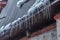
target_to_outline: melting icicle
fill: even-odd
[[[22,15],[24,16],[20,18],[21,20],[26,19],[24,18],[28,15]]]
[[[17,32],[18,28],[18,24],[19,26],[18,22],[22,19],[20,18],[18,18],[18,19],[11,23],[11,25],[10,36],[12,36],[13,32]]]
[[[49,21],[50,19],[50,7],[48,7],[47,9],[48,13],[47,11],[48,16],[47,14]],[[47,2],[49,6],[50,3],[50,0]]]
[[[46,19],[50,19],[50,7],[48,7],[48,9],[47,7],[45,11],[47,12],[45,12],[46,14]],[[50,4],[50,2],[51,1],[47,0],[46,6]]]
[[[43,14],[43,16],[47,17],[46,18],[47,20],[49,16],[50,18],[50,8],[49,7],[45,9],[44,9]],[[46,6],[50,4],[50,2],[51,1],[47,0],[42,1],[44,2],[44,8],[46,7]]]
[[[28,29],[28,19],[27,21],[28,17],[27,14],[25,18],[26,22],[26,32],[27,38],[29,36]]]
[[[19,25],[20,30],[22,27],[22,23],[26,21],[26,19],[27,15],[22,15],[24,16],[20,18]]]
[[[39,8],[39,5],[37,5],[41,0],[36,0],[35,3],[33,4],[33,6],[31,6],[31,8],[28,10],[28,16],[32,16],[32,19],[31,19],[32,22],[31,23],[29,22],[29,25],[31,25],[31,24],[33,25],[34,22],[34,18],[33,17],[36,12],[39,10],[37,8]],[[36,5],[37,5],[37,6]],[[40,5],[41,6],[41,5]],[[29,20],[30,21],[30,20]],[[31,29],[31,28],[30,29]]]
[[[42,0],[36,0],[36,1],[33,5],[28,11],[28,14],[32,16],[32,20],[31,18],[32,23],[30,24],[33,24],[33,19],[34,21],[33,17],[35,13],[36,13],[43,8],[43,6],[42,8],[43,4]],[[40,16],[40,15],[39,14],[39,16]]]
[[[48,13],[47,7],[45,10],[44,8],[43,14],[43,18],[45,15],[46,20],[48,17],[47,11]],[[46,4],[48,0],[44,0],[43,3],[44,1],[44,7],[48,6]]]
[[[40,11],[43,7],[43,2],[41,2],[35,5],[35,6],[30,8],[28,11],[29,14],[32,14],[33,12],[33,14],[38,12],[39,9]]]

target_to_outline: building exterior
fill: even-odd
[[[41,0],[41,3],[40,0],[36,1],[38,0],[34,1],[36,0],[29,0],[31,1],[25,0],[21,1],[22,6],[23,4],[22,8],[17,7],[17,2],[20,0],[7,0],[9,1],[6,0],[2,1],[4,0],[0,0],[0,12],[1,10],[0,19],[0,40],[59,40],[60,38],[60,31],[59,33],[60,28],[59,25],[60,27],[59,23],[60,25],[60,20],[57,18],[60,18],[60,17],[54,16],[58,14],[58,16],[60,16],[59,13],[60,15],[59,9],[60,11],[60,0],[51,0],[43,1]],[[36,2],[40,1],[39,2],[39,3]],[[57,19],[59,20],[56,20]]]

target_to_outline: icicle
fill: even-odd
[[[50,11],[49,7],[45,9],[44,9],[43,14],[43,16],[47,17],[46,18],[47,20],[50,14]],[[50,2],[51,1],[47,0],[42,1],[44,2],[44,8],[46,7],[46,6],[50,4]]]
[[[48,16],[49,21],[50,19],[50,9],[51,7],[46,8],[48,9],[48,14],[47,12]],[[50,4],[50,0],[48,2],[48,6]]]
[[[21,17],[21,20],[23,20],[21,23],[26,21],[28,19],[24,19],[28,16],[27,15],[23,15],[23,17]]]
[[[22,28],[22,26],[21,26],[23,22],[24,22],[28,19],[26,19],[27,15],[23,15],[23,18],[22,16],[19,22],[19,28]]]
[[[19,29],[21,29],[21,22],[20,24],[21,20],[20,19],[19,24]]]
[[[35,2],[28,11],[27,13],[29,14],[34,13],[38,12],[37,11],[37,9],[39,5],[37,6],[36,6],[40,1],[41,0],[36,0]]]
[[[26,35],[28,38],[29,35],[28,30],[29,24],[28,26],[29,23],[27,19],[28,19],[28,16],[25,17],[26,19],[25,18],[26,22]]]
[[[20,7],[21,8],[24,4],[28,2],[30,0],[19,0],[17,3],[17,7]]]
[[[30,34],[28,33],[28,29],[26,32],[27,38]]]
[[[46,19],[50,19],[50,7],[49,7],[45,9],[45,11]],[[47,0],[47,3],[45,3],[45,7],[51,3],[49,2],[51,1]]]
[[[44,9],[43,14],[43,16],[47,17],[45,19],[49,18],[48,17],[48,10],[47,9],[48,8]],[[46,4],[47,2],[47,0],[42,1],[44,2],[44,8],[48,5]],[[44,16],[44,14],[45,14],[45,15]]]
[[[33,4],[33,6],[28,10],[28,14],[31,14],[32,17],[32,24],[33,24],[33,20],[34,20],[33,17],[35,13],[36,13],[39,11],[43,8],[43,5],[44,3],[42,2],[42,0],[39,0],[39,3],[36,2],[35,4]],[[33,6],[35,6],[33,7]],[[37,1],[37,0],[36,0]],[[37,3],[37,4],[36,3]],[[36,4],[36,5],[35,5]],[[40,16],[40,15],[39,16]],[[36,18],[35,19],[36,19]]]
[[[23,17],[19,18],[13,22],[12,23],[11,25],[12,27],[10,31],[10,36],[12,36],[13,32],[14,28],[16,30],[14,32],[17,32],[17,28],[21,29],[23,27],[21,26],[23,22],[25,22],[26,19],[24,19],[28,16],[27,15],[23,15]],[[19,24],[16,24],[17,22],[21,22]],[[18,25],[20,26],[18,27],[17,25]]]
[[[43,2],[41,1],[35,6],[37,10],[37,13],[40,19],[40,15],[43,14],[38,12],[43,8]],[[37,20],[36,17],[35,19]]]
[[[17,32],[18,28],[19,23],[18,25],[18,23],[21,19],[22,18],[18,18],[18,19],[11,23],[11,25],[10,36],[12,36],[13,32],[16,32]],[[16,31],[14,31],[14,30],[15,30]]]

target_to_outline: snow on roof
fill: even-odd
[[[7,24],[4,28],[4,30],[10,29],[11,27],[10,28],[11,23]]]
[[[2,26],[0,29],[1,32],[3,30],[5,26]]]
[[[12,24],[14,24],[20,20],[22,18],[18,18],[18,19],[12,22]]]

